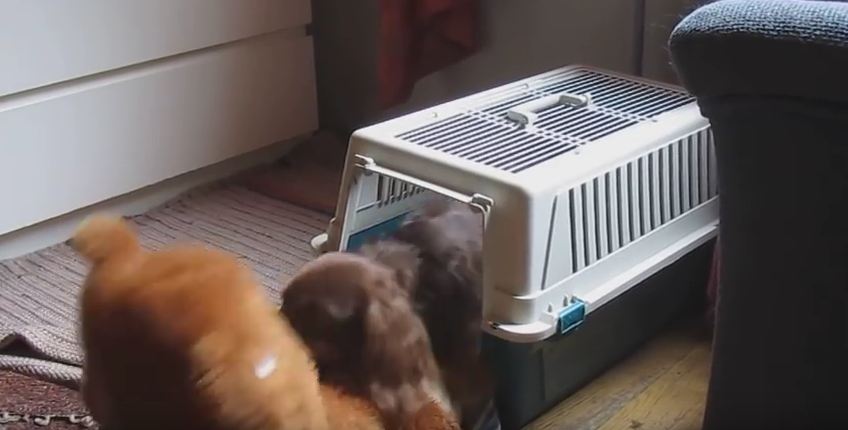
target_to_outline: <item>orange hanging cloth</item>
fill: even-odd
[[[382,108],[388,108],[408,99],[416,82],[423,77],[473,54],[479,48],[479,0],[380,0],[380,20],[378,73],[379,85],[379,100]]]

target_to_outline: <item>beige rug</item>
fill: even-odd
[[[219,185],[194,191],[150,212],[132,219],[146,248],[157,249],[177,240],[200,242],[235,254],[251,267],[268,292],[268,297],[277,302],[280,286],[304,263],[313,257],[308,241],[327,226],[328,216],[271,198],[237,185]],[[76,386],[81,376],[81,354],[76,334],[77,314],[77,295],[86,270],[85,265],[68,246],[61,244],[11,260],[0,261],[0,369],[9,370],[47,380]]]

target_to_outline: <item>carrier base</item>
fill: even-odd
[[[556,336],[535,344],[522,344],[505,341],[488,334],[484,340],[484,351],[498,379],[497,406],[503,430],[519,429],[573,393],[632,352],[673,320],[703,301],[705,286],[715,241],[711,240],[592,313],[579,328],[565,335]]]

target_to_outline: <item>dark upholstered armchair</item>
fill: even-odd
[[[720,171],[722,259],[712,373],[704,427],[708,430],[753,429],[848,429],[848,4],[839,2],[774,0],[725,0],[702,7],[683,20],[671,35],[670,46],[674,63],[685,86],[698,98],[703,114],[710,119],[714,129]]]

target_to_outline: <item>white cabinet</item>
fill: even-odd
[[[0,213],[0,235],[278,142],[311,132],[318,127],[312,43],[304,28],[311,19],[309,0],[0,0]]]

